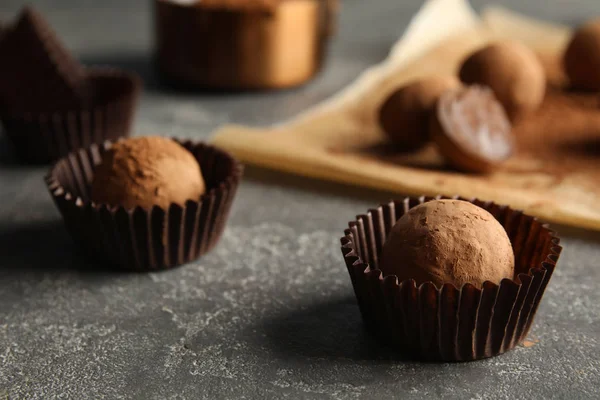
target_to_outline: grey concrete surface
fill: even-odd
[[[250,169],[240,191],[225,234],[217,248],[200,260],[169,272],[143,274],[122,273],[89,269],[90,260],[76,251],[41,180],[46,168],[22,166],[14,161],[8,142],[0,135],[0,398],[17,399],[186,399],[249,398],[354,399],[387,398],[528,399],[600,399],[600,235],[562,228],[565,250],[540,309],[529,339],[535,344],[486,361],[458,364],[408,363],[365,335],[338,245],[343,228],[354,215],[390,197],[388,193],[367,191]],[[300,89],[278,93],[212,94],[179,94],[158,84],[151,67],[151,2],[127,0],[41,0],[31,2],[41,9],[75,53],[87,63],[116,65],[138,71],[147,82],[136,123],[136,134],[153,133],[203,139],[217,126],[228,121],[261,126],[289,117],[336,92],[369,65],[380,61],[418,8],[419,1],[344,1],[339,34],[332,48],[328,67],[314,82]],[[505,1],[500,2],[528,14],[571,24],[600,11],[597,0]],[[12,17],[23,1],[1,0],[0,21]]]

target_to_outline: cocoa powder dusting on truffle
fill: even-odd
[[[448,282],[459,288],[468,282],[479,287],[487,280],[498,283],[505,278],[512,279],[514,274],[514,256],[511,244],[505,231],[489,212],[468,202],[456,200],[439,200],[425,203],[412,209],[399,220],[393,228],[383,248],[380,268],[385,275],[396,275],[400,281],[413,278],[418,284],[431,281],[438,287]]]
[[[156,205],[166,209],[172,202],[182,205],[188,200],[198,200],[205,190],[205,186],[198,163],[190,152],[177,143],[170,139],[159,137],[139,137],[116,142],[103,156],[102,163],[96,168],[91,190],[92,200],[98,204],[106,204],[131,208],[138,206],[149,209]]]
[[[518,42],[508,41],[502,41],[493,43],[474,52],[467,58],[461,66],[459,73],[461,80],[468,84],[480,84],[490,87],[494,92],[499,101],[503,104],[507,112],[513,119],[536,109],[542,101],[546,84],[546,76],[544,68],[534,52],[524,45]]]

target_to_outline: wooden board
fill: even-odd
[[[255,129],[238,126],[226,126],[218,130],[212,138],[213,143],[232,152],[244,162],[287,172],[412,195],[458,194],[507,204],[552,222],[600,230],[600,97],[596,94],[587,95],[567,94],[558,88],[565,82],[560,67],[560,57],[570,36],[570,30],[564,27],[529,19],[498,8],[488,8],[479,18],[465,0],[429,0],[413,19],[402,39],[395,45],[386,61],[368,70],[339,94],[292,120],[274,127]],[[515,127],[520,152],[500,170],[488,176],[459,173],[447,169],[433,145],[416,154],[399,154],[391,150],[376,122],[377,109],[389,93],[403,83],[420,76],[432,74],[455,74],[462,59],[472,50],[498,38],[508,38],[522,41],[540,54],[546,67],[551,84],[543,106],[537,113]]]

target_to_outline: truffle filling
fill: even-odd
[[[440,100],[439,118],[442,125],[453,141],[462,148],[472,154],[486,158],[493,161],[501,161],[507,159],[512,154],[511,126],[505,112],[490,90],[486,88],[476,86],[466,89],[444,94]]]

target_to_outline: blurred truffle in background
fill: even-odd
[[[543,101],[546,89],[546,74],[541,62],[533,51],[519,42],[507,41],[502,41],[490,44],[474,52],[466,58],[461,66],[459,74],[462,81],[468,84],[478,84],[490,87],[513,121],[518,118],[537,109]]]
[[[433,110],[438,99],[445,91],[460,87],[460,82],[455,76],[431,76],[412,81],[401,87],[390,95],[379,109],[379,123],[381,127],[395,145],[403,150],[415,150],[425,145],[430,140],[429,129],[430,114]]]
[[[0,46],[0,106],[3,111],[20,112],[47,112],[81,107],[89,94],[87,88],[85,69],[70,53],[62,43],[50,25],[40,13],[31,7],[25,7],[11,25],[5,27],[1,36]]]
[[[4,25],[0,37],[0,118],[4,132],[11,141],[20,159],[30,163],[46,163],[57,159],[78,148],[129,135],[142,82],[136,74],[112,68],[87,68],[73,56],[41,13],[30,7],[25,7],[11,24]]]
[[[595,91],[600,91],[600,17],[588,22],[577,29],[573,35],[564,55],[564,67],[572,86],[577,89]]]

